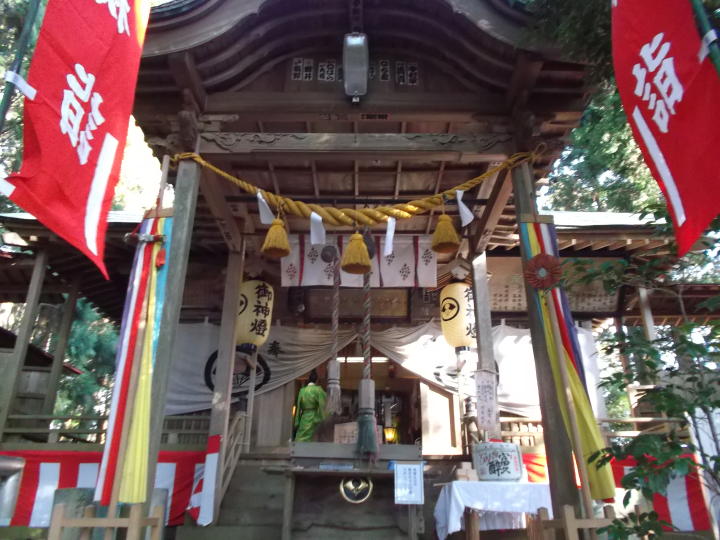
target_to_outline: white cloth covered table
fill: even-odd
[[[438,539],[444,540],[448,535],[463,529],[463,519],[465,508],[470,508],[479,511],[481,530],[522,528],[522,513],[534,513],[542,506],[552,513],[549,485],[545,483],[478,481],[455,481],[444,485],[435,507],[434,514]]]

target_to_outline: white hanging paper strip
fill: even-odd
[[[698,61],[702,63],[709,54],[709,46],[720,38],[718,33],[716,29],[711,29],[704,35],[701,42],[701,46],[700,50],[698,54]]]
[[[388,217],[387,226],[383,251],[383,256],[387,257],[393,254],[393,242],[395,230],[396,223],[396,219],[392,217]]]
[[[324,245],[326,242],[326,233],[325,229],[323,225],[322,218],[318,213],[312,212],[310,216],[310,242],[313,246],[318,245]]]
[[[31,100],[35,99],[37,92],[37,90],[33,87],[19,74],[15,72],[10,70],[6,70],[4,76],[4,80],[16,86],[17,89],[27,98]]]
[[[462,198],[464,194],[464,190],[456,190],[456,199],[459,211],[462,226],[464,227],[473,221],[474,217],[472,211],[468,208],[466,204],[462,202]]]
[[[414,236],[400,236],[394,239],[392,253],[386,256],[382,255],[385,251],[385,236],[372,236],[376,249],[376,255],[372,260],[371,287],[435,287],[437,283],[437,260],[431,248],[431,239],[430,235]],[[332,263],[325,263],[320,256],[323,247],[312,245],[307,235],[290,235],[290,255],[281,259],[282,287],[299,286],[332,286]],[[350,274],[341,271],[341,287],[362,287],[363,275]],[[327,244],[337,245],[341,252],[347,246],[350,236],[327,235]]]
[[[272,224],[272,223],[275,218],[274,214],[260,191],[258,191],[257,196],[259,212],[259,217],[262,224],[268,225]]]

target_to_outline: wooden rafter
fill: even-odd
[[[512,193],[512,185],[509,173],[505,172],[496,179],[488,202],[478,222],[474,233],[471,237],[471,246],[473,253],[478,254],[483,252],[487,247],[493,235],[507,203]]]

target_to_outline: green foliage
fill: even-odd
[[[83,371],[81,375],[66,375],[61,379],[56,410],[57,414],[90,415],[105,412],[110,395],[110,383],[115,370],[115,353],[118,335],[117,329],[108,320],[101,316],[88,300],[82,299],[78,301],[68,343],[66,355],[71,364]]]
[[[533,14],[535,36],[556,45],[569,59],[589,64],[590,78],[597,83],[612,78],[610,2],[605,0],[585,0],[581,2],[574,0],[527,0],[527,7]]]
[[[645,164],[640,150],[635,142],[616,89],[613,84],[607,84],[594,97],[583,114],[580,126],[572,132],[569,145],[565,148],[549,176],[550,184],[547,194],[552,208],[558,210],[567,210],[637,212],[651,204],[658,204],[661,200],[661,195],[656,183]]]
[[[630,512],[625,516],[620,518],[614,519],[611,525],[598,529],[598,533],[606,533],[609,540],[628,540],[638,538],[654,538],[662,534],[662,526],[673,527],[670,523],[660,520],[656,511],[638,513],[634,512]]]

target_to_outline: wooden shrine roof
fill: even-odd
[[[106,260],[111,279],[106,281],[92,263],[79,252],[51,233],[28,214],[0,214],[0,225],[18,235],[15,244],[3,246],[0,262],[0,302],[23,302],[32,270],[32,251],[45,247],[49,256],[49,268],[43,290],[42,302],[57,304],[62,302],[62,293],[67,292],[73,280],[77,280],[81,294],[89,298],[103,313],[116,320],[120,320],[135,247],[124,242],[123,237],[137,227],[142,215],[111,211],[106,248]],[[562,257],[593,257],[599,260],[636,256],[649,246],[662,240],[651,236],[652,229],[631,215],[568,213],[555,213]],[[196,221],[191,252],[186,299],[200,297],[205,302],[193,311],[193,318],[218,318],[227,248],[219,238],[215,222],[208,210],[200,207]],[[523,280],[516,246],[488,249],[491,295],[491,309],[495,318],[524,319],[526,315]],[[640,323],[636,296],[631,292],[624,299],[604,292],[599,284],[570,290],[571,307],[578,318],[599,319],[616,316],[621,305],[625,306],[621,312],[629,324]],[[718,315],[696,308],[700,302],[720,293],[720,285],[693,284],[683,286],[688,311],[695,320],[702,320]],[[671,296],[655,293],[651,298],[653,312],[658,323],[674,324],[678,322],[679,308]],[[279,281],[279,263],[262,260],[258,252],[249,252],[247,265],[271,281]],[[442,286],[450,279],[443,265],[438,266],[438,287]],[[20,253],[9,249],[23,249]]]
[[[535,176],[540,179],[564,144],[564,136],[578,123],[587,95],[583,66],[567,62],[551,47],[527,48],[526,15],[501,0],[355,0],[351,2],[304,0],[181,0],[158,6],[151,19],[139,75],[135,115],[157,155],[193,148],[199,136],[199,152],[215,165],[262,188],[313,203],[358,206],[393,203],[438,193],[485,172],[489,165],[513,153],[513,139],[521,140],[530,149],[543,142],[550,149],[535,166]],[[479,251],[487,247],[513,247],[516,231],[509,179],[503,175],[490,179],[466,196],[479,218],[471,229],[465,250]],[[345,96],[339,74],[342,64],[342,37],[355,27],[368,34],[372,74],[367,95],[355,105]],[[248,233],[264,234],[253,199],[232,186],[213,187],[212,172],[204,182],[204,190],[225,203]],[[421,234],[434,230],[437,213],[398,222],[398,234]],[[308,229],[305,220],[290,218],[290,227],[295,232]],[[222,209],[211,207],[209,219],[221,217]]]

